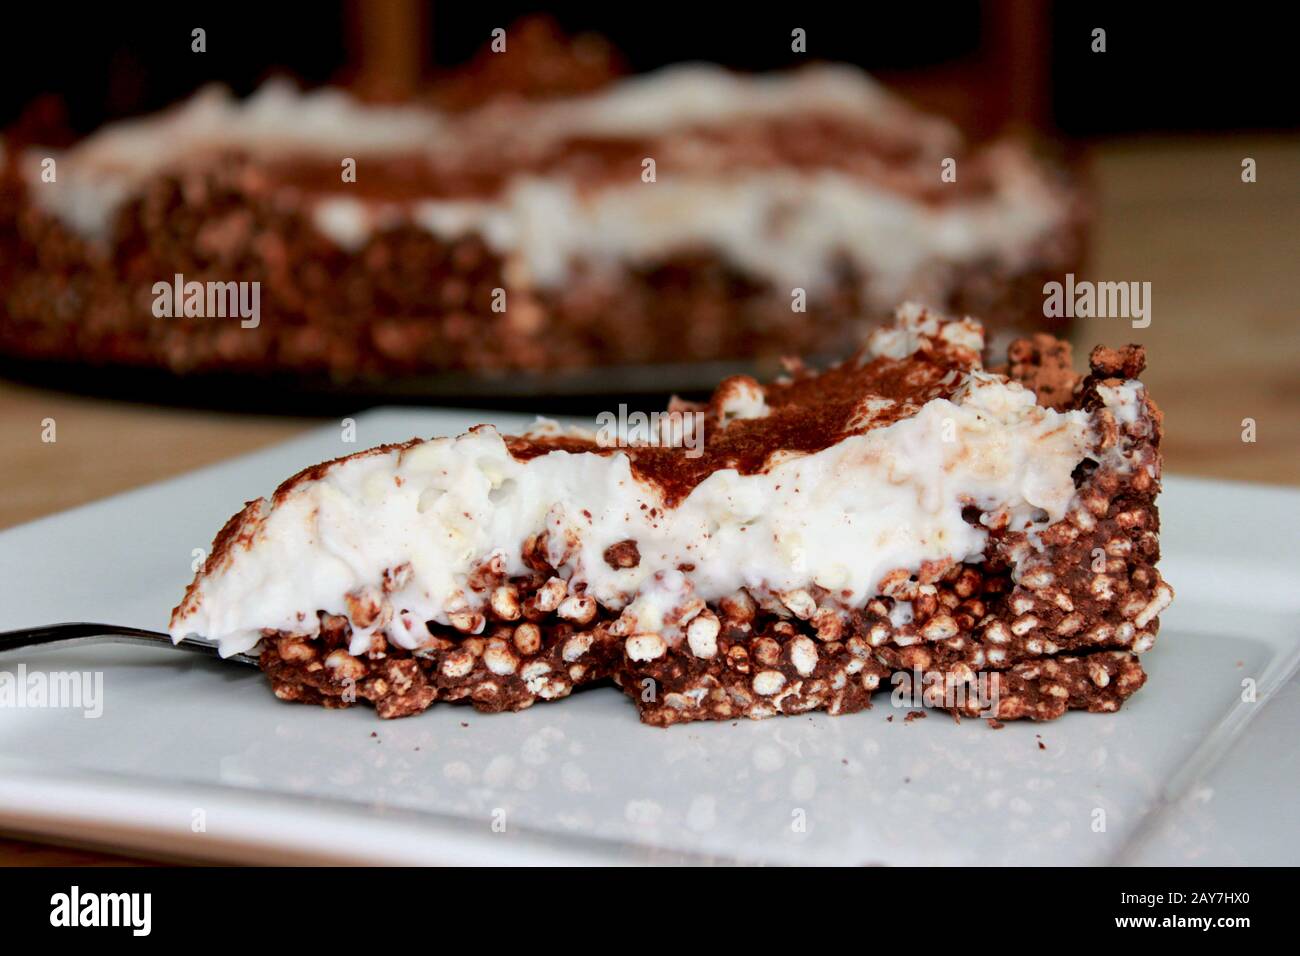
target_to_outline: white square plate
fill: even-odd
[[[600,687],[517,714],[485,716],[461,706],[438,706],[413,719],[382,723],[366,708],[338,711],[280,703],[253,669],[146,649],[112,646],[37,651],[0,657],[0,670],[102,672],[103,714],[92,719],[72,709],[0,708],[0,828],[172,856],[253,862],[315,861],[461,863],[697,862],[893,864],[1300,863],[1300,821],[1271,809],[1300,790],[1300,762],[1292,737],[1300,712],[1294,671],[1300,658],[1300,491],[1173,478],[1161,499],[1165,575],[1179,594],[1146,661],[1150,682],[1116,716],[1073,713],[1054,723],[1012,722],[999,731],[936,713],[907,722],[882,691],[873,711],[836,718],[820,715],[655,729],[641,725],[620,691]],[[376,443],[458,431],[486,418],[513,429],[523,418],[444,411],[381,410],[358,416],[356,445],[331,427],[279,447],[0,533],[0,630],[59,621],[102,621],[161,629],[191,574],[191,560],[231,513],[301,467]]]

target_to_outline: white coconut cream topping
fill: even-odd
[[[1064,212],[1052,191],[1027,168],[1024,175],[1006,176],[986,198],[935,206],[839,172],[760,171],[698,176],[683,172],[651,184],[633,178],[627,185],[584,190],[574,181],[552,177],[524,177],[490,202],[426,201],[415,206],[413,222],[448,240],[475,232],[494,250],[513,261],[512,281],[548,289],[565,283],[575,262],[607,268],[658,259],[687,246],[716,249],[737,268],[784,288],[820,292],[833,285],[835,257],[845,256],[865,278],[864,293],[883,309],[907,296],[925,294],[939,264],[967,264],[990,256],[1015,264],[1034,255],[1033,245],[1059,222]],[[332,198],[318,205],[316,225],[342,247],[356,249],[368,238],[373,226],[358,227],[356,217],[342,230],[331,228]]]
[[[1144,386],[1138,380],[1127,380],[1120,384],[1114,385],[1099,384],[1097,391],[1103,402],[1110,409],[1119,423],[1128,426],[1136,424],[1143,413],[1144,405]]]
[[[649,137],[681,128],[735,120],[814,115],[834,116],[882,128],[895,126],[930,149],[939,151],[955,144],[960,137],[948,121],[921,113],[856,67],[842,64],[815,64],[790,72],[750,75],[734,73],[716,65],[699,62],[678,64],[622,80],[597,92],[517,109],[485,112],[484,122],[506,124],[524,139],[594,136]]]
[[[176,640],[191,634],[219,641],[226,655],[249,649],[265,628],[301,633],[314,629],[318,610],[347,616],[345,594],[381,584],[385,570],[410,564],[410,578],[388,597],[393,614],[382,626],[391,642],[410,649],[425,640],[424,620],[448,623],[450,614],[484,605],[489,597],[468,587],[471,572],[495,556],[511,575],[527,573],[520,554],[527,539],[545,529],[549,560],[562,576],[611,609],[625,609],[637,631],[658,631],[671,611],[692,598],[715,600],[744,587],[763,595],[820,585],[840,607],[862,607],[888,572],[933,561],[959,561],[982,554],[988,532],[962,519],[963,507],[1009,512],[1017,530],[1061,519],[1076,492],[1070,473],[1096,443],[1086,412],[1056,412],[1036,405],[1031,391],[974,371],[951,400],[932,400],[911,417],[849,437],[815,454],[782,454],[761,473],[713,472],[674,507],[667,507],[658,487],[634,476],[627,454],[553,452],[525,461],[514,460],[498,432],[486,425],[456,438],[432,439],[402,450],[345,459],[249,514],[234,543],[182,607],[170,630]],[[629,539],[636,541],[641,561],[633,568],[614,568],[603,558],[608,547]],[[354,648],[363,650],[375,629],[355,627]]]

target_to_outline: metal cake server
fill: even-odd
[[[0,654],[27,647],[100,643],[118,643],[167,648],[257,667],[258,659],[255,655],[237,654],[221,659],[217,645],[186,638],[175,644],[167,633],[129,627],[95,623],[62,623],[0,632]]]

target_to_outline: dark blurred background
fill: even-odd
[[[682,60],[705,59],[746,70],[771,69],[816,59],[849,61],[871,70],[922,104],[951,116],[977,136],[1020,125],[1077,139],[1140,131],[1257,130],[1300,126],[1286,6],[1227,11],[1173,4],[1008,2],[1004,0],[962,0],[912,5],[798,5],[768,12],[756,6],[713,7],[703,4],[552,4],[545,8],[565,31],[604,34],[634,72]],[[513,3],[421,3],[414,0],[323,0],[306,5],[231,2],[157,6],[89,5],[83,8],[30,4],[8,4],[0,40],[0,128],[36,111],[55,111],[72,132],[84,133],[108,119],[157,109],[216,79],[245,94],[272,72],[288,72],[310,85],[345,81],[389,96],[414,92],[420,83],[471,59],[486,43],[492,28],[509,26],[539,6]],[[807,30],[808,56],[790,51],[790,30],[797,26]],[[207,30],[207,53],[191,53],[190,30]],[[1091,52],[1092,29],[1107,29],[1105,54]]]

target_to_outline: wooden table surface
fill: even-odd
[[[1075,337],[1078,358],[1097,342],[1147,344],[1150,367],[1143,379],[1166,413],[1165,468],[1170,473],[1286,484],[1300,484],[1300,174],[1300,137],[1233,136],[1202,140],[1133,140],[1101,144],[1092,149],[1090,163],[1099,205],[1089,276],[1102,280],[1152,282],[1152,325],[1137,331],[1122,319],[1082,319]],[[4,450],[0,524],[3,528],[282,441],[318,423],[310,419],[243,416],[111,402],[0,382],[0,445]],[[130,858],[0,838],[0,865],[130,863]],[[1243,157],[1256,159],[1259,181],[1248,185],[1239,178]],[[43,419],[57,421],[57,443],[40,441]],[[1243,418],[1256,422],[1257,442],[1242,442]]]

